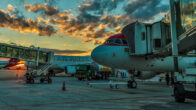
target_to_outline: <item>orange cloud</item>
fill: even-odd
[[[0,10],[0,27],[6,27],[10,29],[22,32],[31,32],[36,33],[41,36],[50,36],[58,32],[53,28],[53,26],[46,24],[43,25],[43,23],[41,24],[37,21],[31,20],[33,19],[28,19],[26,20],[22,17],[17,17],[19,18],[12,16],[11,16],[6,12],[2,10]]]
[[[46,24],[53,24],[56,28],[57,26],[58,32],[59,32],[63,33],[68,36],[79,37],[85,42],[92,42],[95,44],[99,44],[98,40],[95,39],[102,38],[104,39],[114,34],[120,33],[122,25],[126,25],[131,22],[131,20],[129,16],[119,15],[111,15],[105,14],[102,16],[98,16],[92,15],[85,13],[89,10],[93,10],[92,8],[96,5],[94,1],[84,1],[84,4],[80,5],[79,6],[79,14],[76,18],[73,14],[69,13],[72,11],[68,10],[67,10],[60,12],[56,7],[47,5],[48,4],[42,5],[43,4],[29,5],[25,5],[25,8],[29,11],[37,13],[38,12],[44,12],[43,16],[48,15],[49,15],[48,21],[43,20],[43,18],[38,18],[37,21],[39,22],[43,21],[48,23]],[[114,4],[118,3],[117,1],[113,1],[112,4]],[[107,10],[113,9],[113,7],[111,7]]]
[[[63,33],[69,36],[79,37],[85,42],[94,42],[95,39],[100,38],[106,38],[114,34],[120,33],[122,26],[119,25],[123,24],[124,25],[129,23],[131,21],[129,18],[122,15],[114,15],[112,16],[106,15],[101,18],[100,21],[95,22],[85,23],[77,21],[77,18],[74,18],[73,15],[71,19],[69,16],[71,16],[67,13],[64,13],[66,17],[66,19],[63,19],[60,17],[57,18],[56,15],[53,19],[53,17],[51,17],[50,22],[54,24],[58,27],[59,27],[59,32]]]
[[[93,40],[93,42],[95,45],[99,45],[104,43],[105,40]]]
[[[66,55],[79,56],[77,55],[81,56],[85,56],[90,55],[92,50],[87,51],[75,50],[65,50],[51,49],[45,48],[41,48],[41,50],[46,51],[50,51],[54,52],[55,55]]]

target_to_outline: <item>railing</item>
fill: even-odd
[[[25,47],[13,45],[10,44],[0,43],[0,57],[13,58],[17,58],[23,60],[34,62],[43,63],[47,63],[52,61],[53,54],[52,52],[48,52],[39,50],[39,48],[35,48]]]
[[[44,74],[45,76],[45,73],[49,68],[53,66],[53,64],[47,64],[43,65],[37,72],[36,70],[36,75],[40,76],[40,75]]]

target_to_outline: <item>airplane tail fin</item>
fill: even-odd
[[[18,59],[13,58],[11,59],[10,59],[8,64],[3,67],[3,68],[7,68],[17,65],[20,60]]]

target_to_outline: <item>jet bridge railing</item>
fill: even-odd
[[[190,51],[195,50],[196,48],[196,26],[194,26],[194,27],[190,29],[186,32],[182,34],[182,35],[178,37],[178,50],[180,55],[183,55]],[[172,49],[171,49],[172,47],[170,42],[169,44],[165,46],[166,47],[160,49],[160,50],[153,54],[158,55],[162,55],[166,56],[171,55]]]

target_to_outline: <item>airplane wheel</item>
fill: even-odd
[[[50,84],[52,83],[52,79],[49,78],[48,81],[49,85]]]
[[[83,78],[78,78],[79,81],[83,80],[81,79]]]
[[[128,88],[132,88],[131,83],[133,82],[130,80],[126,83],[128,83],[127,86]]]
[[[185,102],[185,93],[184,86],[181,84],[175,84],[174,87],[174,93],[175,101],[178,102],[182,103]]]
[[[132,81],[132,88],[137,88],[137,84],[136,81]]]
[[[133,81],[129,80],[127,86],[129,88],[137,88],[137,84],[136,81]]]
[[[91,79],[92,81],[92,77],[90,76],[86,79],[90,81]]]
[[[30,84],[34,84],[34,79],[30,79],[30,83],[29,81]]]
[[[113,85],[110,84],[110,88],[113,89]]]
[[[118,85],[116,83],[115,88],[118,89]]]
[[[26,83],[29,84],[30,82],[30,80],[26,80]]]
[[[42,77],[40,80],[40,83],[44,83],[44,79]]]

